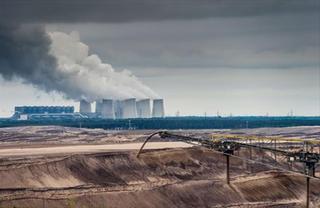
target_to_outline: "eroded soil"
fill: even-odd
[[[0,155],[0,207],[33,208],[45,208],[76,207],[83,208],[122,207],[156,208],[173,207],[251,207],[301,207],[305,206],[306,180],[303,176],[287,172],[276,170],[259,163],[254,165],[233,157],[230,161],[231,185],[226,184],[226,158],[219,153],[199,147],[179,147],[168,149],[147,149],[137,158],[137,149],[108,150],[102,149],[91,151],[81,150],[88,145],[112,145],[116,144],[127,145],[143,141],[150,132],[138,131],[131,131],[123,132],[56,127],[21,127],[17,128],[0,129],[0,149],[3,153],[7,151],[11,153]],[[308,137],[314,137],[320,133],[320,127],[298,127],[300,128],[271,129],[237,130],[238,133],[263,135],[267,134]],[[320,180],[311,179],[311,207],[320,207]],[[274,163],[273,154],[253,151],[253,157],[262,159],[266,163]],[[78,148],[82,151],[61,151],[54,154],[43,148]],[[211,131],[188,131],[190,135],[210,136]],[[241,156],[248,155],[248,152],[240,151],[235,154]],[[279,160],[276,165],[283,168],[288,168]],[[157,143],[160,138],[154,138]],[[39,154],[34,154],[36,148]],[[26,151],[21,155],[21,150]]]
[[[149,150],[137,158],[136,151],[69,155],[45,157],[35,157],[2,159],[0,175],[0,193],[1,207],[300,207],[304,204],[305,188],[305,179],[297,175],[275,171],[271,171],[264,167],[251,171],[243,162],[237,159],[231,159],[231,185],[225,184],[225,159],[223,155],[202,148],[194,147],[195,148],[179,149]],[[317,203],[316,199],[320,197],[320,182],[315,180],[312,184],[312,201],[315,207]]]

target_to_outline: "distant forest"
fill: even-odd
[[[165,118],[135,119],[84,119],[56,120],[35,120],[21,121],[5,119],[0,120],[0,127],[26,126],[35,125],[55,125],[71,127],[93,128],[114,129],[231,129],[248,128],[271,127],[309,126],[320,125],[320,117],[167,117]]]

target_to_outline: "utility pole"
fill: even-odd
[[[274,139],[274,149],[277,149],[277,141],[278,140]],[[274,154],[274,158],[277,163],[277,154],[275,150]]]
[[[226,176],[227,184],[230,185],[230,156],[229,155],[225,155],[226,157]]]
[[[250,155],[250,160],[252,160],[252,146],[251,148],[252,143],[252,139],[249,139],[250,145],[249,151]]]
[[[309,208],[310,204],[309,199],[310,201],[310,177],[307,177],[306,179],[307,187],[306,193],[307,191],[306,196],[306,208]]]

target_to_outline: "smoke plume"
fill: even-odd
[[[105,98],[119,99],[130,98],[154,98],[158,96],[148,87],[143,84],[127,70],[119,71],[115,71],[110,64],[103,63],[97,54],[89,54],[89,47],[80,41],[79,36],[75,31],[70,34],[59,32],[47,33],[44,28],[40,26],[26,25],[19,26],[15,25],[0,25],[0,73],[5,79],[10,80],[17,78],[22,80],[26,83],[31,84],[40,89],[49,92],[55,91],[63,94],[66,98],[76,100],[85,99],[89,101]]]

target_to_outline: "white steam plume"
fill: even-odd
[[[110,64],[103,63],[97,54],[89,54],[89,47],[80,41],[78,32],[73,32],[69,34],[58,32],[48,32],[49,36],[51,40],[51,44],[49,53],[56,58],[57,62],[56,73],[61,75],[59,80],[56,80],[57,90],[62,92],[68,98],[76,100],[84,99],[88,101],[92,101],[105,98],[119,99],[132,98],[136,98],[140,99],[147,98],[157,98],[158,96],[155,92],[145,85],[127,70],[119,71],[115,71]]]

